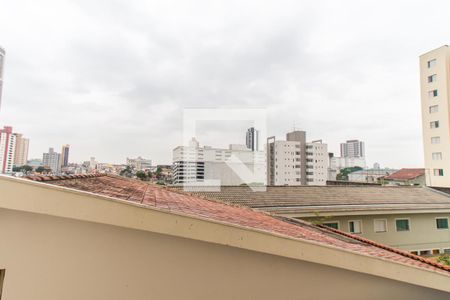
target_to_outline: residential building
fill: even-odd
[[[28,138],[24,138],[22,134],[16,133],[15,132],[16,138],[16,147],[14,159],[14,166],[21,166],[26,165],[28,160],[29,140]]]
[[[392,174],[398,171],[399,170],[385,168],[387,169],[366,169],[352,172],[348,174],[348,181],[353,182],[357,182],[376,183],[383,178]]]
[[[1,110],[2,96],[3,84],[4,72],[4,68],[5,54],[6,54],[4,49],[1,46],[0,49],[0,108]]]
[[[384,177],[384,182],[391,185],[408,185],[421,186],[425,186],[425,168],[414,168],[416,169],[408,168],[404,168],[388,176]]]
[[[66,167],[69,165],[69,155],[70,145],[67,144],[62,146],[61,154],[60,165],[61,163],[61,168]]]
[[[253,127],[252,127],[248,129],[246,135],[246,144],[247,148],[252,150],[253,151],[259,151],[259,131],[257,130]]]
[[[0,130],[0,174],[8,174],[12,173],[14,162],[16,146],[16,136],[13,132],[13,128],[9,126],[4,126],[4,128]]]
[[[150,159],[146,159],[139,156],[140,157],[134,158],[127,158],[126,163],[127,165],[132,167],[133,168],[137,171],[144,170],[149,170],[152,166],[152,162]]]
[[[405,250],[418,255],[426,256],[450,253],[450,226],[449,222],[450,214],[450,195],[429,188],[405,186],[334,186],[325,186],[308,187],[300,186],[269,186],[265,191],[255,192],[249,188],[240,186],[230,187],[224,187],[219,191],[192,191],[193,194],[233,204],[246,206],[282,217],[300,219],[310,221],[316,224],[322,224],[384,244]]]
[[[420,72],[421,94],[422,121],[424,153],[425,157],[425,173],[427,186],[440,187],[450,187],[450,121],[449,123],[450,113],[449,105],[450,103],[449,86],[450,80],[449,74],[450,62],[450,49],[445,45],[420,56]]]
[[[43,153],[43,157],[42,162],[43,166],[46,167],[50,168],[54,174],[59,174],[61,169],[60,168],[60,162],[61,154],[54,151],[54,148],[49,148],[49,150],[47,153]]]
[[[265,184],[266,174],[266,166],[265,153],[261,151],[252,151],[244,145],[238,145],[234,144],[230,145],[228,149],[218,148],[207,146],[200,147],[199,143],[194,137],[188,146],[178,146],[173,151],[173,184],[180,184],[187,185],[195,183],[214,186],[229,185],[252,184]]]
[[[309,143],[306,142],[306,131],[294,131],[286,134],[286,141],[276,140],[274,136],[267,139],[267,181],[268,185],[325,185],[328,177],[328,154],[327,145],[320,140]]]
[[[345,143],[341,143],[340,147],[341,157],[365,157],[365,149],[364,142],[357,140],[347,140]]]
[[[366,168],[366,162],[365,157],[334,157],[330,158],[330,168],[338,171],[342,169],[347,168],[357,167]]]
[[[450,291],[450,269],[433,261],[340,231],[300,220],[276,217],[250,209],[209,200],[180,191],[174,191],[138,181],[111,176],[84,175],[59,177],[33,177],[34,181],[0,176],[0,234],[4,247],[0,247],[0,268],[7,278],[3,283],[3,298],[11,299],[156,299],[291,299],[295,294],[307,299],[447,299]]]

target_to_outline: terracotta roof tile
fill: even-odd
[[[137,202],[163,210],[180,213],[249,228],[322,244],[369,256],[377,257],[399,263],[411,265],[426,269],[449,274],[450,268],[426,259],[416,256],[404,251],[392,248],[336,230],[311,224],[305,221],[274,217],[267,214],[255,211],[249,208],[222,203],[187,194],[182,192],[169,190],[155,185],[151,185],[143,182],[108,176],[94,176],[82,177],[78,176],[70,179],[62,178],[52,180],[47,177],[39,179],[28,178],[32,180],[44,181],[49,184],[85,191],[133,202]]]
[[[384,177],[384,179],[391,180],[402,180],[400,181],[407,180],[412,180],[418,177],[426,175],[425,174],[425,169],[421,168],[404,168],[388,176]]]

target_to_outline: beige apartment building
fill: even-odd
[[[450,79],[449,75],[450,69],[450,49],[445,45],[420,56],[420,68],[421,98],[423,138],[425,161],[425,168],[426,182],[427,186],[442,187],[450,187],[450,113],[449,109],[450,105],[450,99],[449,94],[450,90]]]
[[[399,299],[448,299],[450,294],[450,268],[420,257],[329,228],[314,225],[303,221],[276,217],[247,208],[217,202],[138,181],[112,176],[90,175],[35,177],[31,180],[0,176],[0,235],[2,239],[0,250],[0,294],[3,300],[93,299],[97,300],[148,299]]]

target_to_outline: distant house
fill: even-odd
[[[93,299],[97,300],[126,299],[345,299],[448,299],[450,290],[450,268],[427,259],[331,228],[285,217],[275,217],[249,208],[212,201],[181,191],[175,191],[138,181],[114,176],[91,175],[37,176],[27,180],[0,175],[0,294],[5,299]]]
[[[391,174],[397,171],[398,170],[388,169],[366,169],[364,170],[363,170],[352,172],[348,174],[348,181],[353,182],[361,182],[374,183],[378,182],[378,179],[382,178]]]
[[[388,182],[393,185],[410,185],[425,186],[425,169],[423,168],[404,168],[388,176],[384,177],[384,180]]]

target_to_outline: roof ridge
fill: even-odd
[[[25,176],[24,178],[29,180],[36,181],[54,181],[61,180],[76,179],[93,178],[98,177],[107,176],[107,174],[99,173],[95,173],[97,174],[87,174],[67,175],[35,175]]]

